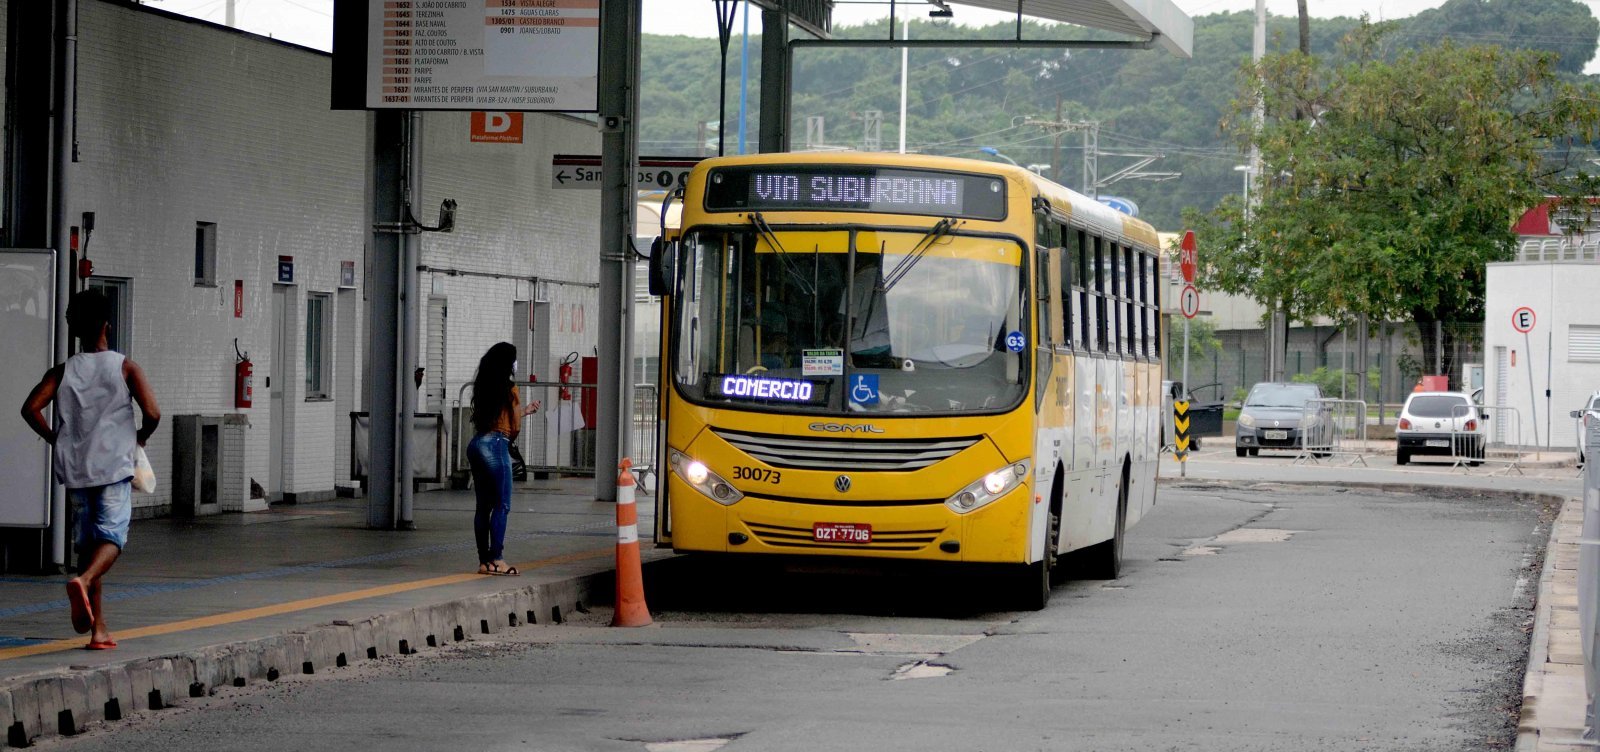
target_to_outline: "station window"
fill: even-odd
[[[331,398],[331,338],[332,334],[331,317],[331,296],[326,293],[310,293],[307,297],[305,341],[305,378],[306,400]]]
[[[196,222],[194,254],[194,286],[214,287],[216,283],[216,258],[217,224],[212,222]]]
[[[128,279],[124,278],[92,277],[86,281],[85,289],[100,291],[109,300],[112,319],[110,323],[108,335],[108,349],[127,355],[131,354],[131,299]]]

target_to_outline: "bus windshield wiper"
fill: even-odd
[[[951,233],[956,225],[956,219],[944,218],[937,223],[918,241],[909,254],[884,276],[880,289],[884,292],[888,292],[911,271],[924,254],[937,242]]]
[[[787,273],[805,294],[815,298],[816,292],[815,286],[807,281],[801,273],[795,261],[782,245],[773,231],[760,213],[751,213],[751,222],[761,237],[769,243],[781,260]]]

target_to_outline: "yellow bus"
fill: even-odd
[[[708,158],[694,169],[683,192],[681,222],[651,256],[650,285],[662,297],[662,440],[666,467],[657,496],[656,541],[679,552],[895,559],[997,566],[1018,607],[1042,609],[1053,585],[1067,576],[1113,579],[1119,575],[1125,532],[1153,506],[1162,429],[1157,237],[1151,226],[1017,167],[949,157],[832,152]]]

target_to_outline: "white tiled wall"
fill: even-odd
[[[246,442],[245,476],[267,487],[271,412],[264,377],[272,372],[271,288],[280,255],[294,256],[296,280],[288,294],[293,316],[283,491],[299,494],[330,492],[348,466],[348,411],[356,408],[361,351],[339,340],[368,331],[333,305],[335,401],[304,401],[303,321],[306,292],[336,292],[341,260],[357,261],[359,287],[366,234],[363,212],[367,154],[365,113],[329,110],[329,55],[133,6],[87,0],[81,4],[78,71],[78,162],[71,167],[68,215],[96,211],[96,229],[87,249],[99,275],[130,278],[132,309],[130,356],[146,368],[165,415],[233,413],[234,339],[255,363],[256,395]],[[442,198],[459,201],[455,233],[423,236],[423,264],[433,267],[519,278],[541,277],[593,283],[598,265],[598,191],[551,191],[550,156],[554,153],[595,153],[600,139],[593,125],[571,117],[527,115],[524,145],[470,144],[467,113],[430,113],[425,117],[421,220],[431,224]],[[425,293],[438,275],[450,306],[449,394],[470,376],[482,351],[509,333],[512,301],[529,299],[531,285],[518,279],[424,274]],[[593,352],[596,290],[583,286],[555,286],[559,299],[584,310],[587,328],[557,335],[552,350]],[[195,222],[217,222],[217,287],[195,287],[192,274]],[[162,429],[149,444],[151,461],[163,477],[170,477],[172,438]],[[233,316],[233,280],[244,280],[243,316]],[[145,506],[168,505],[167,483],[157,495],[138,497]],[[357,289],[359,316],[367,314],[363,293]]]

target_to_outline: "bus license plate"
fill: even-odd
[[[1266,430],[1264,433],[1264,438],[1271,440],[1287,440],[1288,436],[1288,431],[1284,430]]]
[[[816,542],[837,542],[859,544],[871,543],[871,526],[865,524],[843,523],[814,523],[813,530],[813,537]]]
[[[1447,448],[1451,445],[1448,440],[1425,440],[1425,446],[1433,448]]]

